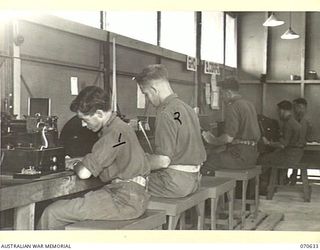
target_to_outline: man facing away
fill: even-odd
[[[307,117],[307,103],[306,99],[302,98],[298,98],[294,100],[293,101],[293,114],[295,119],[300,123],[301,127],[301,137],[300,135],[301,140],[301,144],[304,145],[308,142],[312,141],[311,133],[312,135],[312,126],[311,122]],[[293,169],[290,177],[290,181],[293,186],[296,182],[297,174],[297,169]]]
[[[280,140],[277,142],[268,141],[265,137],[262,138],[264,143],[272,147],[276,148],[276,150],[270,153],[261,156],[260,163],[263,167],[263,172],[267,172],[267,167],[274,165],[284,165],[289,167],[297,163],[301,160],[303,153],[303,149],[304,145],[301,138],[301,126],[295,119],[292,112],[292,105],[290,101],[284,100],[277,104],[279,117],[281,124],[281,133]],[[287,182],[287,170],[281,168],[280,174],[280,178],[284,181],[282,182]],[[269,176],[264,176],[265,178],[262,177],[262,182],[268,182]]]
[[[226,149],[221,152],[211,152],[203,169],[203,174],[208,175],[214,175],[214,170],[221,169],[247,169],[252,168],[255,166],[258,154],[257,149],[257,143],[260,137],[260,131],[258,123],[256,111],[254,106],[251,102],[244,99],[239,92],[239,83],[233,78],[228,78],[220,83],[222,98],[226,105],[225,108],[225,124],[224,133],[217,137],[208,131],[204,131],[202,134],[206,142],[215,146],[221,146],[226,145]]]
[[[71,111],[75,112],[82,121],[82,125],[94,132],[99,133],[99,139],[93,146],[92,151],[81,159],[71,159],[66,162],[66,168],[73,169],[80,179],[86,179],[92,176],[98,177],[103,181],[107,182],[113,180],[110,185],[106,185],[95,191],[90,191],[82,197],[71,199],[58,200],[47,207],[44,211],[38,224],[38,229],[64,229],[64,226],[70,223],[85,220],[124,220],[136,218],[143,214],[146,208],[149,196],[146,190],[146,183],[145,176],[149,174],[150,170],[144,152],[139,143],[135,133],[131,127],[111,112],[109,97],[107,93],[100,88],[95,86],[89,86],[82,90],[70,106]]]
[[[206,154],[201,136],[199,120],[194,110],[188,105],[179,99],[172,89],[169,82],[167,69],[163,65],[157,64],[155,65],[150,65],[143,69],[135,78],[139,85],[142,92],[156,109],[155,136],[155,154],[148,155],[148,157],[152,172],[149,177],[149,184],[148,189],[150,194],[154,196],[171,198],[184,197],[196,191],[199,186],[201,165],[206,159]]]

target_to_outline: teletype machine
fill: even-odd
[[[41,175],[62,171],[65,169],[65,155],[64,148],[60,146],[58,141],[57,116],[43,116],[39,115],[29,116],[25,116],[25,119],[15,119],[15,117],[7,113],[1,113],[1,145],[0,174],[13,174],[14,177],[19,178],[35,178]]]

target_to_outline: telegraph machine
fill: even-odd
[[[60,146],[58,141],[57,116],[42,116],[38,115],[32,116],[25,116],[25,119],[20,120],[9,114],[5,113],[1,113],[1,151],[0,170],[1,174],[12,174],[16,177],[31,178],[46,174],[47,174],[65,170],[65,155],[64,148]]]

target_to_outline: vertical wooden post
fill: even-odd
[[[116,48],[115,37],[113,37],[112,40],[113,47],[112,51],[113,51],[112,57],[113,65],[112,70],[113,74],[112,83],[112,111],[117,112],[117,92],[116,75]]]
[[[159,46],[160,48],[161,44],[161,11],[157,11],[157,46]],[[161,56],[157,56],[157,63],[160,64],[161,64],[162,60],[161,61],[162,57]]]
[[[306,78],[305,74],[306,68],[305,62],[305,58],[306,36],[306,12],[303,12],[302,15],[302,21],[301,19],[302,25],[302,30],[300,35],[301,47],[301,53],[300,51],[301,59],[301,67],[300,72],[301,78],[300,91],[300,95],[303,99],[305,92],[305,82]]]
[[[200,108],[201,101],[198,100],[203,98],[199,98],[201,94],[199,96],[199,87],[200,89],[202,84],[202,80],[201,73],[202,75],[201,56],[201,31],[202,27],[201,20],[202,19],[201,12],[197,11],[198,12],[195,12],[196,35],[196,53],[197,65],[197,69],[195,73],[194,74],[195,87],[194,90],[194,107],[196,107]]]
[[[269,38],[269,29],[268,27],[264,27],[264,38],[263,57],[263,70],[262,74],[265,74],[267,79],[268,67],[268,56]],[[267,93],[267,86],[266,82],[263,82],[262,85],[262,99],[261,112],[264,116],[266,111],[265,106],[267,102],[266,91]],[[267,11],[265,14],[265,19],[267,19],[269,14]]]
[[[19,119],[21,115],[21,77],[20,79],[21,73],[21,66],[20,53],[20,49],[19,45],[15,44],[15,40],[16,38],[19,34],[19,25],[18,21],[13,21],[13,26],[12,33],[13,37],[12,42],[13,48],[12,46],[13,66],[13,114],[16,114]]]

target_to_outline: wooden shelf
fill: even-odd
[[[316,79],[318,80],[305,80],[305,83],[308,84],[320,84],[320,79]]]
[[[301,80],[266,80],[266,83],[271,84],[299,84],[303,81]]]
[[[261,84],[260,80],[239,80],[239,83],[242,84],[248,84],[246,85],[255,84]]]

